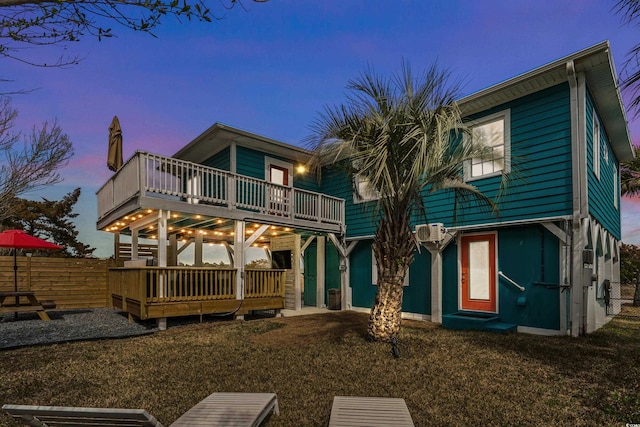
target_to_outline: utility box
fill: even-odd
[[[340,310],[341,308],[341,290],[336,288],[332,288],[334,289],[328,289],[328,295],[329,299],[328,304],[328,309],[333,310]]]

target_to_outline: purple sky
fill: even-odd
[[[85,59],[78,65],[62,69],[42,69],[3,59],[0,77],[14,82],[2,83],[2,93],[18,89],[38,89],[30,94],[13,96],[13,106],[19,110],[18,129],[28,132],[33,125],[56,118],[75,145],[76,154],[64,172],[64,183],[42,193],[49,198],[58,198],[75,187],[82,187],[83,195],[76,208],[81,240],[98,248],[96,256],[111,256],[113,243],[109,234],[94,230],[97,217],[95,192],[112,175],[106,166],[107,133],[112,117],[117,114],[123,129],[125,161],[137,149],[170,156],[217,121],[298,146],[309,133],[309,126],[323,106],[344,102],[346,82],[370,66],[382,73],[396,72],[404,58],[417,71],[437,62],[465,80],[464,96],[605,40],[610,41],[617,70],[621,70],[627,53],[640,36],[635,28],[623,25],[621,18],[610,10],[616,2],[599,0],[563,1],[465,1],[275,0],[260,5],[245,0],[246,10],[237,7],[222,20],[210,24],[179,22],[169,16],[156,32],[157,38],[113,27],[118,37],[101,41],[86,38],[63,49],[30,48],[24,55],[51,61],[62,54],[77,55]],[[622,200],[623,242],[640,244],[640,200]],[[629,122],[633,141],[640,146],[640,120]]]

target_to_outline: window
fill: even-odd
[[[368,179],[358,174],[354,174],[354,203],[360,203],[368,201],[375,200],[379,198],[378,193],[375,189],[370,186]]]
[[[613,172],[613,196],[614,208],[618,209],[618,203],[619,196],[618,198],[619,186],[618,171],[616,166],[614,163]]]
[[[600,179],[600,156],[601,152],[600,135],[600,123],[594,109],[593,114],[593,137],[592,135],[593,143],[593,172],[596,178]]]
[[[375,258],[375,254],[372,248],[371,256],[372,254],[372,284],[373,286],[377,286],[378,277],[378,273],[377,266]],[[409,278],[409,270],[408,270],[405,277],[403,284],[404,287],[409,286],[410,283]]]
[[[465,180],[471,180],[491,176],[499,175],[510,171],[511,154],[510,143],[510,109],[505,111],[488,116],[476,121],[471,124],[471,140],[473,144],[483,148],[486,151],[482,157],[474,158],[464,166]]]

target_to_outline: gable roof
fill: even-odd
[[[615,154],[619,161],[628,161],[634,159],[634,152],[631,141],[616,74],[608,40],[600,43],[485,89],[460,99],[458,103],[463,115],[471,115],[556,85],[568,81],[567,64],[572,62],[576,73],[584,72],[587,86],[590,90]]]
[[[311,151],[295,146],[291,145],[269,138],[220,123],[216,123],[172,156],[176,158],[197,163],[204,161],[234,143],[241,146],[253,149],[269,154],[274,155],[301,162],[306,162],[312,155]]]

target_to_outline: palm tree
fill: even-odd
[[[454,190],[457,196],[475,196],[495,210],[495,204],[471,185],[464,182],[462,173],[463,163],[486,153],[484,148],[462,142],[465,131],[456,102],[460,83],[450,84],[450,73],[433,66],[415,79],[408,64],[403,63],[401,71],[390,78],[384,78],[369,70],[348,83],[349,94],[345,104],[332,108],[326,107],[311,127],[313,132],[310,141],[315,151],[317,164],[342,165],[349,176],[368,183],[369,190],[379,197],[372,203],[377,221],[373,244],[373,250],[378,272],[377,291],[368,324],[368,335],[372,340],[389,341],[398,335],[400,329],[404,278],[413,260],[417,243],[413,234],[411,220],[414,213],[425,214],[423,198],[427,191]]]
[[[634,147],[635,154],[635,158],[628,162],[622,163],[620,168],[621,186],[621,195],[631,197],[640,195],[640,147]]]

